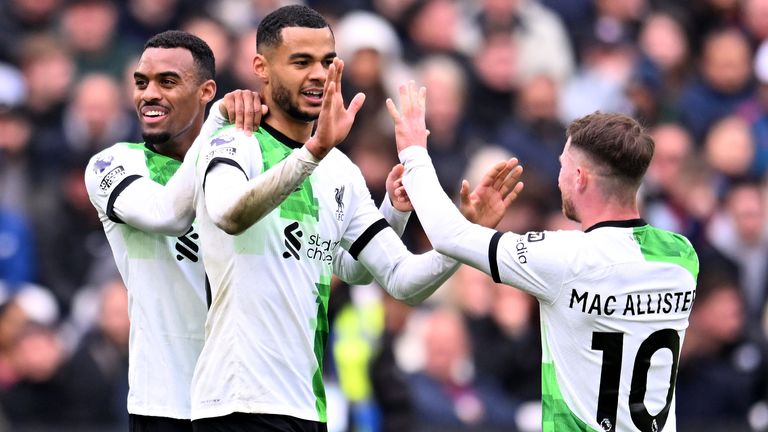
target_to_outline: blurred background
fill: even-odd
[[[641,121],[655,137],[656,152],[641,192],[644,217],[654,225],[687,235],[699,253],[702,272],[679,367],[676,408],[680,431],[768,431],[768,376],[766,360],[768,269],[768,0],[318,0],[305,2],[323,13],[334,29],[338,53],[346,62],[343,90],[349,95],[362,90],[369,97],[342,149],[361,167],[376,202],[382,200],[387,172],[397,162],[392,127],[383,103],[403,80],[412,79],[428,87],[427,125],[431,132],[430,151],[444,189],[455,195],[463,177],[474,185],[490,164],[514,154],[524,164],[526,188],[498,229],[516,231],[579,228],[562,217],[556,181],[567,123],[594,110],[625,112]],[[100,223],[82,182],[87,158],[118,141],[141,141],[131,96],[133,69],[145,40],[166,29],[185,29],[205,39],[215,52],[219,96],[235,88],[258,89],[250,68],[258,21],[272,10],[290,2],[273,0],[0,0],[0,431],[126,431],[128,301]],[[536,300],[514,288],[495,284],[486,275],[465,266],[425,303],[414,309],[391,299],[377,286],[348,286],[335,280],[330,309],[332,329],[326,369],[331,431],[537,431],[540,427],[540,341]],[[404,238],[413,252],[431,249],[414,215]]]

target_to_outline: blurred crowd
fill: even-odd
[[[768,282],[768,0],[307,0],[332,23],[339,55],[345,60],[344,93],[366,92],[367,101],[342,149],[361,167],[375,200],[383,199],[386,174],[397,161],[392,126],[383,103],[403,80],[412,79],[428,87],[429,148],[444,189],[455,195],[463,177],[475,185],[490,163],[515,154],[525,167],[525,189],[498,229],[516,231],[579,228],[561,216],[557,177],[567,122],[596,110],[627,112],[651,130],[657,148],[642,191],[642,214],[651,224],[687,235],[700,255],[701,275],[680,362],[676,394],[679,431],[768,431],[768,375],[766,302]],[[203,38],[215,52],[219,96],[236,88],[258,89],[251,70],[257,24],[266,13],[288,2],[277,0],[0,0],[0,430],[126,431],[128,317],[125,292],[100,223],[82,184],[87,158],[118,141],[141,142],[132,96],[132,72],[144,42],[159,31],[182,28]],[[330,310],[332,328],[326,372],[330,431],[536,431],[540,426],[540,346],[537,305],[531,297],[464,265],[427,303],[413,309],[389,298],[376,286],[348,286],[335,280]],[[404,237],[412,252],[431,248],[414,215]]]

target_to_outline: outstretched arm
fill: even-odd
[[[387,222],[399,237],[402,237],[412,210],[412,207],[402,184],[403,165],[397,164],[390,172],[386,180],[387,196],[383,199],[379,210]],[[339,248],[334,259],[334,274],[347,283],[353,285],[364,285],[372,283],[374,278],[364,265],[354,258],[343,248]]]
[[[411,254],[388,228],[379,234],[363,249],[358,258],[387,292],[395,298],[410,304],[419,303],[428,297],[446,281],[458,267],[458,262],[434,251],[418,255]],[[496,225],[503,215],[508,205],[514,197],[506,199],[509,194],[503,191],[514,189],[518,179],[508,175],[504,181],[493,181],[502,173],[512,171],[497,166],[491,169],[480,184],[470,194],[468,181],[463,182],[464,188],[462,202],[462,210],[480,219],[483,224]],[[393,201],[403,210],[412,208],[410,201],[401,184],[403,169],[402,165],[398,165],[391,172],[387,184],[388,192],[401,195]],[[345,253],[335,264],[335,273],[347,281],[337,268],[346,265],[362,274],[367,273],[354,266],[355,261]],[[370,279],[354,283],[370,283]]]
[[[400,158],[406,169],[403,181],[425,231],[436,250],[482,270],[490,274],[491,270],[488,257],[489,245],[497,231],[469,222],[456,208],[441,188],[426,149],[427,136],[424,119],[426,95],[426,91],[423,87],[417,90],[415,85],[412,81],[408,86],[401,86],[400,92],[401,104],[400,113],[391,100],[387,100],[387,106],[396,128],[396,139]],[[483,179],[479,187],[486,193],[494,191],[490,194],[501,199],[504,208],[515,199],[522,187],[517,181],[522,171],[517,168],[517,161],[513,159],[496,165]],[[465,214],[493,226],[501,219],[499,215],[488,220],[486,210],[498,207],[492,203],[489,207],[469,194],[464,193],[462,200],[466,209]]]

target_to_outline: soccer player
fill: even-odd
[[[558,181],[565,216],[580,223],[583,230],[518,233],[503,233],[472,224],[460,215],[441,189],[426,149],[425,112],[426,90],[411,83],[400,88],[401,113],[390,99],[386,103],[395,124],[397,148],[406,171],[402,182],[433,246],[439,251],[490,274],[494,280],[522,289],[538,298],[540,305],[542,341],[542,394],[544,431],[676,431],[674,390],[680,351],[694,299],[699,258],[686,237],[650,226],[640,217],[635,194],[653,154],[654,142],[635,120],[620,114],[594,113],[573,121],[568,128]]]
[[[210,281],[212,302],[206,326],[206,340],[194,374],[192,390],[192,414],[195,431],[319,431],[326,430],[326,402],[322,378],[323,358],[328,332],[327,310],[332,266],[337,250],[346,250],[369,270],[384,289],[400,300],[415,304],[428,296],[456,269],[456,261],[433,252],[412,256],[373,204],[360,170],[334,146],[345,138],[364,99],[358,94],[345,109],[340,88],[343,64],[336,56],[332,31],[321,15],[306,6],[286,6],[267,15],[258,27],[254,71],[263,84],[262,96],[269,110],[254,137],[246,137],[225,126],[199,148],[197,212],[205,264]],[[495,227],[506,209],[497,188],[477,189],[472,195],[463,187],[464,206],[476,211],[482,222]],[[290,184],[290,194],[274,197],[255,196],[246,187],[282,164],[280,183]],[[304,171],[284,159],[298,153],[316,166]],[[275,211],[263,211],[263,200],[279,204]]]
[[[119,270],[128,290],[131,323],[129,345],[129,390],[127,404],[131,431],[190,431],[189,387],[194,366],[204,339],[204,323],[207,311],[204,291],[205,276],[200,255],[197,229],[193,226],[194,171],[180,169],[181,162],[202,127],[206,106],[215,94],[213,54],[205,42],[191,34],[179,32],[166,32],[154,36],[146,44],[134,75],[134,101],[142,129],[144,143],[119,143],[93,156],[86,169],[85,180],[89,196],[102,222]],[[166,183],[179,196],[174,200],[152,200]],[[217,110],[211,110],[212,116],[222,116]]]
[[[134,101],[143,131],[144,143],[118,143],[94,156],[86,169],[86,184],[91,201],[97,209],[121,274],[126,284],[130,301],[129,382],[128,408],[131,431],[191,431],[190,386],[195,363],[202,348],[207,307],[204,269],[202,264],[198,233],[194,220],[195,160],[197,153],[191,146],[198,133],[206,136],[233,119],[236,127],[248,131],[258,126],[262,108],[258,96],[248,91],[236,91],[226,95],[223,102],[215,104],[207,121],[203,123],[205,107],[215,93],[213,54],[205,42],[187,32],[170,31],[157,34],[147,42],[134,75]],[[370,274],[349,256],[341,256],[339,273],[345,280],[360,283],[370,279]],[[409,215],[384,205],[382,211],[401,234]],[[270,187],[261,187],[268,193],[283,188],[278,182],[272,182]],[[406,210],[407,200],[397,200],[394,207]],[[390,176],[388,188],[392,188],[396,177]],[[269,181],[274,171],[261,176]]]

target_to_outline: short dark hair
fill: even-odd
[[[176,30],[169,30],[158,34],[149,39],[144,46],[144,50],[151,48],[161,48],[165,49],[178,48],[182,48],[188,50],[192,55],[194,62],[197,67],[197,75],[201,82],[207,80],[215,78],[215,60],[213,52],[206,42],[200,38],[188,32]]]
[[[653,139],[637,121],[627,115],[615,113],[602,113],[598,111],[575,120],[568,126],[567,135],[571,140],[571,145],[583,151],[593,159],[598,165],[607,170],[604,174],[609,175],[627,186],[638,187],[652,159],[655,145]]]
[[[321,14],[309,7],[302,5],[289,5],[277,9],[266,16],[259,25],[257,31],[257,51],[262,54],[262,49],[279,45],[282,41],[282,37],[281,32],[283,28],[290,27],[298,27],[318,29],[323,28],[330,28],[328,23]]]

